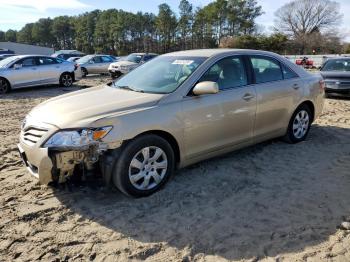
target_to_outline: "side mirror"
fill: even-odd
[[[204,81],[197,84],[196,85],[192,91],[194,95],[198,95],[213,94],[217,94],[219,91],[219,87],[217,83],[215,82],[208,81]]]
[[[22,64],[14,64],[14,67],[13,65],[14,70],[18,70],[18,69],[22,68]]]
[[[88,60],[90,61],[87,63],[92,64],[95,62],[93,60]]]

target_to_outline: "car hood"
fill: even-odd
[[[119,61],[117,62],[112,63],[113,66],[129,66],[136,65],[138,64],[130,61]]]
[[[164,95],[160,94],[154,94],[142,93],[115,88],[106,85],[78,91],[50,99],[34,108],[29,114],[29,117],[34,119],[36,122],[54,125],[62,129],[67,128],[94,126],[93,123],[98,120],[103,118],[115,115],[128,111],[137,110],[154,106]]]
[[[336,71],[322,71],[320,72],[323,77],[323,78],[327,79],[328,78],[335,78],[333,79],[340,78],[350,78],[350,72]]]

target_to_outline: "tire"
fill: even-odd
[[[73,84],[73,78],[71,74],[69,73],[63,73],[60,78],[60,85],[64,87],[71,87]]]
[[[309,133],[312,121],[312,114],[310,108],[306,105],[302,105],[297,108],[297,109],[292,116],[291,120],[290,120],[287,132],[284,138],[285,141],[292,144],[298,143],[304,141],[307,137],[308,133]]]
[[[86,68],[81,68],[82,73],[82,77],[85,78],[88,74],[88,72]]]
[[[112,79],[115,79],[120,77],[121,75],[121,73],[119,72],[110,72],[110,75]]]
[[[5,79],[4,78],[0,78],[0,95],[8,93],[11,89],[10,83]]]
[[[166,183],[173,173],[175,168],[175,158],[173,150],[170,144],[164,139],[155,135],[145,135],[137,138],[128,143],[122,151],[115,164],[113,169],[112,176],[113,183],[120,191],[129,196],[136,197],[143,197],[151,195],[160,189]]]

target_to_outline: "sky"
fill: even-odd
[[[19,30],[27,23],[34,22],[43,17],[54,17],[62,15],[75,15],[96,9],[106,9],[111,8],[122,9],[126,11],[137,12],[137,11],[158,13],[158,5],[165,2],[171,6],[174,11],[177,10],[180,0],[0,0],[0,30],[5,31],[9,29]],[[269,33],[274,23],[274,14],[277,9],[290,0],[258,0],[259,5],[263,8],[264,14],[257,19],[257,23]],[[350,40],[350,12],[350,0],[337,0],[341,5],[341,11],[344,15],[343,23],[340,30],[346,40]],[[213,1],[209,0],[189,0],[193,5],[201,7]]]

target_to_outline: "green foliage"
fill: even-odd
[[[33,28],[34,24],[32,23],[28,23],[30,24],[26,24],[17,34],[17,41],[23,43],[27,44],[31,44],[34,43],[32,35],[33,35]]]
[[[222,44],[221,42],[221,47],[226,48],[249,49],[257,49],[271,51],[283,54],[286,52],[286,46],[288,42],[288,38],[284,34],[277,33],[270,36],[266,36],[262,35],[261,36],[245,35],[234,37],[227,38],[223,39]]]
[[[11,30],[6,31],[5,36],[5,41],[14,42],[16,42],[17,38],[17,31],[13,30],[9,29]]]
[[[0,42],[5,41],[5,32],[4,31],[0,31]]]
[[[111,9],[102,11],[96,10],[72,17],[60,16],[53,19],[49,18],[43,18],[34,23],[26,24],[17,34],[10,31],[7,37],[2,38],[25,43],[53,47],[57,49],[76,49],[88,53],[108,53],[122,55],[132,52],[153,52],[162,53],[181,49],[208,48],[218,47],[222,38],[230,36],[249,35],[254,34],[256,28],[255,19],[262,13],[260,8],[255,0],[216,0],[204,7],[195,9],[189,0],[179,0],[179,17],[166,3],[159,5],[159,14],[145,13],[139,12],[135,14],[121,10]]]

